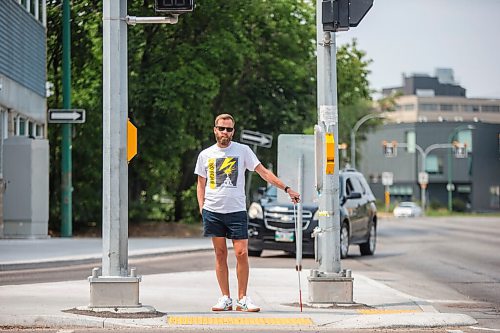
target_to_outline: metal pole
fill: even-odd
[[[373,113],[366,115],[358,120],[352,129],[350,134],[351,140],[351,167],[355,169],[356,167],[356,133],[359,128],[362,124],[368,120],[375,118],[385,118],[385,116],[381,114],[376,114]]]
[[[421,188],[421,199],[422,209],[423,215],[425,215],[426,209],[426,188],[427,184],[420,184]],[[421,172],[425,172],[426,168],[425,169],[426,163],[426,159],[427,155],[424,151],[422,154],[422,163]]]
[[[42,23],[45,28],[47,24],[46,9],[46,0],[42,0]]]
[[[340,241],[339,196],[339,186],[338,139],[338,125],[336,55],[335,33],[324,32],[321,19],[322,15],[322,0],[317,0],[317,41],[318,45],[317,52],[317,84],[318,90],[317,94],[318,106],[318,125],[324,134],[333,133],[334,139],[334,155],[336,159],[333,174],[327,174],[323,168],[323,188],[320,194],[319,209],[322,213],[319,219],[319,226],[323,234],[320,238],[319,247],[320,256],[319,263],[319,274],[325,276],[332,275],[338,275],[341,270],[339,241]]]
[[[452,191],[453,193],[452,176],[453,172],[452,163],[453,159],[452,158],[452,152],[450,149],[448,152],[447,160],[448,158],[447,168],[448,170],[447,174],[447,178],[448,206],[448,211],[451,212],[452,210]],[[452,144],[452,141],[454,137],[457,133],[463,129],[467,129],[471,130],[476,128],[472,125],[463,125],[455,128],[453,130],[450,134],[448,138],[448,143]]]
[[[103,156],[103,256],[102,260],[103,276],[127,276],[128,272],[128,191],[127,138],[128,93],[127,40],[127,26],[126,21],[121,19],[126,17],[127,11],[127,0],[103,1]]]
[[[296,221],[297,225],[296,234],[296,270],[301,272],[302,268],[302,260],[303,226],[303,206],[302,201],[297,204],[297,214]],[[298,162],[298,180],[297,189],[299,193],[303,193],[303,155],[300,155]]]
[[[425,166],[426,158],[431,151],[436,149],[445,148],[451,148],[454,146],[451,144],[445,143],[447,144],[434,144],[428,147],[427,147],[424,152],[421,147],[417,145],[415,146],[417,149],[422,155],[422,172],[425,172]],[[421,193],[422,209],[424,215],[425,215],[426,209],[426,189],[427,183],[425,186],[421,187],[422,189]]]
[[[72,124],[62,124],[61,181],[61,237],[72,237],[72,146]],[[71,109],[71,41],[70,18],[70,0],[63,0],[63,30],[62,34],[63,44],[63,52],[62,67],[63,75],[62,79],[63,89],[63,109]]]

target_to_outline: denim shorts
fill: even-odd
[[[213,212],[203,209],[202,211],[202,215],[204,231],[203,235],[206,237],[224,237],[230,239],[248,239],[248,220],[246,211],[242,211],[224,214]]]

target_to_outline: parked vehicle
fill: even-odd
[[[422,212],[422,210],[420,206],[413,202],[401,202],[394,208],[393,213],[395,217],[413,217],[420,216]]]
[[[340,171],[340,221],[341,225],[340,236],[340,250],[341,258],[346,258],[349,250],[349,245],[358,244],[362,255],[373,255],[376,247],[377,217],[376,213],[375,198],[367,182],[362,174],[352,169]],[[249,221],[249,256],[260,256],[263,250],[281,250],[292,253],[296,250],[295,239],[295,225],[293,204],[282,204],[277,202],[277,189],[273,187],[268,187],[257,202],[251,204],[248,211]],[[303,254],[314,254],[314,239],[312,235],[314,229],[318,224],[318,208],[317,204],[303,203]]]

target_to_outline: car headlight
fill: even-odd
[[[263,213],[262,206],[259,204],[255,202],[253,202],[250,206],[248,210],[248,216],[252,219],[263,219]]]
[[[317,209],[312,218],[312,220],[319,220],[319,209]]]

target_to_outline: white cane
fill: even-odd
[[[302,300],[301,276],[302,264],[302,231],[303,223],[302,203],[299,201],[297,211],[296,209],[297,204],[295,200],[293,201],[294,209],[295,232],[296,252],[296,270],[298,275],[299,291],[299,300],[301,313],[303,311]],[[298,161],[298,189],[299,193],[302,193],[303,187],[302,181],[303,177],[303,157],[301,154]],[[298,215],[297,213],[298,209]]]
[[[302,257],[302,223],[299,225],[296,212],[296,205],[294,201],[294,218],[295,224],[296,246],[296,270],[298,275],[299,293],[299,299],[300,309],[301,313],[303,311],[302,300],[301,276],[301,271],[302,267],[301,263]],[[299,251],[299,247],[300,249],[300,254]]]

